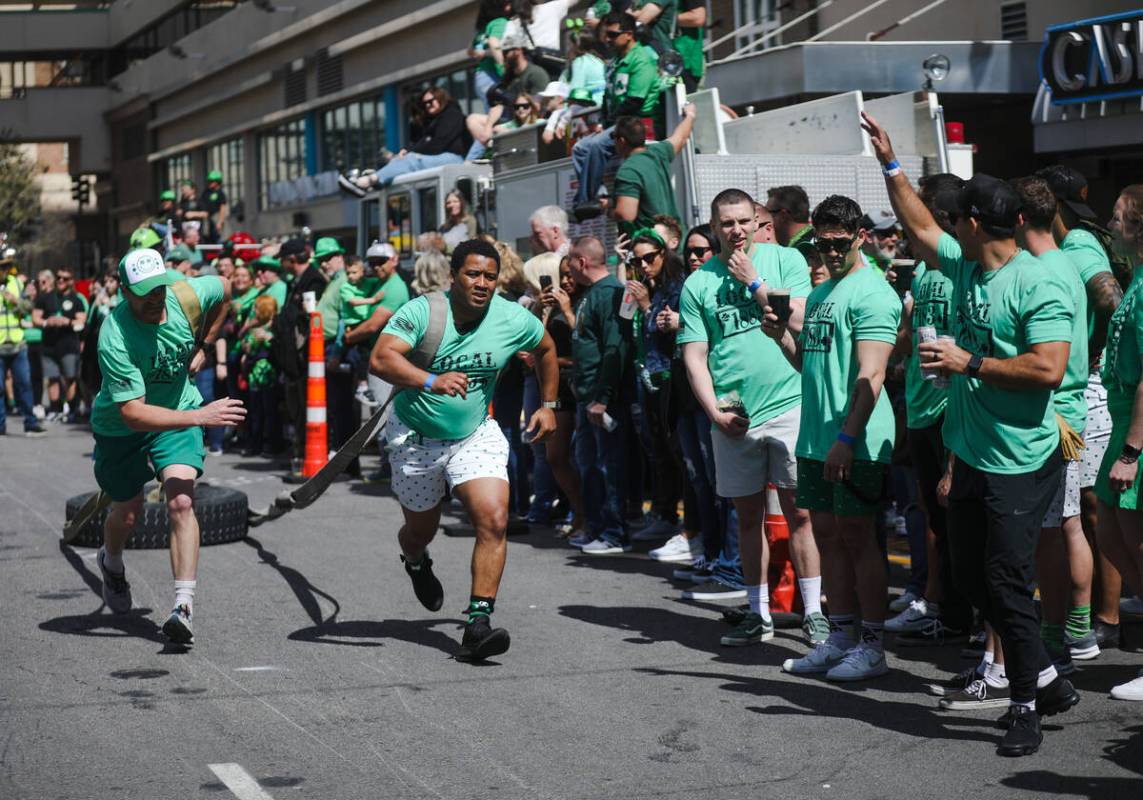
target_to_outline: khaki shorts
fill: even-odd
[[[748,497],[763,491],[770,482],[781,488],[792,489],[797,487],[797,462],[795,448],[799,434],[801,407],[797,406],[750,430],[741,438],[729,438],[716,426],[712,426],[711,434],[715,464],[717,495],[727,498]]]

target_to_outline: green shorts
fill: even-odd
[[[1130,427],[1135,391],[1109,388],[1107,396],[1108,400],[1108,412],[1112,419],[1112,430],[1094,486],[1097,498],[1113,508],[1136,510],[1140,509],[1140,490],[1143,479],[1143,468],[1138,470],[1134,484],[1122,493],[1115,492],[1110,488],[1109,477],[1110,469],[1121,455]]]
[[[161,432],[135,433],[124,436],[105,436],[95,433],[94,466],[95,476],[100,489],[116,502],[124,502],[137,496],[148,481],[159,476],[164,468],[173,465],[184,465],[194,467],[200,477],[203,472],[205,453],[202,428],[192,427]]]
[[[887,465],[875,462],[855,460],[852,464],[852,477],[844,483],[829,482],[823,476],[824,461],[797,457],[797,480],[796,505],[807,510],[846,516],[868,516],[876,514],[880,508]]]

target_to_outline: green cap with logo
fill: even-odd
[[[282,270],[279,259],[268,256],[261,256],[252,262],[253,270],[257,271],[270,270],[275,272],[281,275]]]
[[[317,240],[315,245],[314,256],[316,260],[320,261],[330,256],[344,254],[345,250],[340,245],[336,239],[332,237],[324,237]]]
[[[207,182],[222,182],[223,178],[221,171],[217,170],[212,170],[207,173]]]
[[[137,228],[130,237],[130,246],[131,250],[146,248],[152,248],[156,245],[161,243],[162,239],[153,229],[148,226]]]
[[[160,201],[175,201],[175,192],[169,189],[161,192],[159,196]]]
[[[153,249],[136,249],[124,256],[119,265],[120,286],[138,296],[143,296],[160,286],[169,286],[179,279],[177,273],[168,272],[162,257]]]

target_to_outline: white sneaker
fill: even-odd
[[[842,682],[860,681],[884,675],[889,671],[883,650],[874,648],[862,643],[847,651],[842,661],[827,672],[825,676],[827,680]]]
[[[829,639],[825,642],[816,646],[801,658],[784,660],[781,668],[784,672],[795,674],[818,674],[827,672],[843,660],[847,651],[836,644],[833,640]]]
[[[649,524],[632,534],[630,538],[634,541],[657,541],[672,537],[677,534],[679,530],[678,526],[670,523],[662,519],[655,519]]]
[[[568,539],[568,544],[573,547],[581,549],[595,540],[595,539],[588,530],[580,530],[580,531]]]
[[[651,550],[648,554],[651,559],[659,561],[672,562],[692,562],[702,551],[701,537],[697,537],[688,540],[682,533],[673,536],[661,547]],[[632,536],[633,540],[638,536]]]
[[[899,632],[920,630],[932,622],[937,615],[924,598],[919,598],[911,603],[905,610],[885,622],[885,630],[891,632]]]
[[[603,538],[599,538],[586,545],[581,549],[584,554],[595,555],[607,555],[624,553],[632,551],[632,545],[624,543],[615,543]]]
[[[1143,616],[1143,601],[1137,596],[1120,600],[1120,610],[1121,614],[1129,616]]]
[[[1141,671],[1138,677],[1128,682],[1112,688],[1110,693],[1112,698],[1121,700],[1143,702],[1143,671]]]
[[[910,605],[921,598],[911,591],[907,590],[901,595],[889,604],[889,609],[897,615],[910,607]]]

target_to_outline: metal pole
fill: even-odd
[[[890,0],[876,0],[861,10],[849,16],[809,38],[804,41],[809,42],[818,41],[836,30],[845,26],[854,20],[864,15],[889,1]]]
[[[877,32],[870,34],[869,41],[876,41],[902,25],[906,24],[934,8],[948,1],[946,0],[935,0],[928,5],[912,13],[907,15],[889,26]]]

